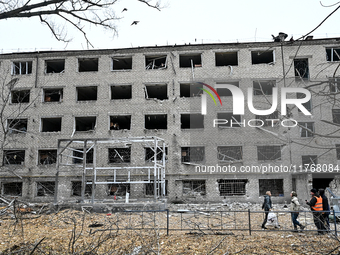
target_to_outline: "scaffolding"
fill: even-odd
[[[56,172],[54,202],[58,203],[58,194],[59,180],[61,176],[66,177],[75,168],[79,168],[82,174],[81,183],[81,197],[80,201],[84,203],[86,190],[91,184],[91,203],[95,203],[96,185],[121,185],[140,184],[153,185],[154,191],[153,193],[155,201],[164,197],[166,193],[165,176],[166,148],[165,140],[157,137],[129,137],[125,138],[89,139],[59,139],[58,142]],[[116,148],[130,148],[133,146],[141,146],[148,149],[148,164],[144,166],[136,165],[130,162],[130,158],[126,159],[125,151]],[[123,162],[128,163],[121,166],[114,161],[110,163],[110,158],[107,166],[97,166],[98,149],[110,147],[114,152],[114,157]],[[105,181],[100,181],[98,177],[103,171],[107,177],[112,178]],[[153,154],[153,156],[150,155],[150,149]],[[124,151],[124,154],[119,153]],[[136,179],[136,176],[141,177]]]

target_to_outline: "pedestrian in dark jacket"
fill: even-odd
[[[269,210],[270,212],[272,208],[271,193],[272,192],[268,191],[267,191],[265,196],[264,194],[264,201],[262,207],[262,208],[265,212],[265,218],[262,224],[262,229],[268,229],[265,226],[266,223],[268,218]]]
[[[325,229],[322,222],[322,213],[321,213],[323,210],[322,197],[318,194],[317,190],[313,188],[310,193],[312,197],[310,201],[308,202],[306,199],[306,204],[310,206],[313,213],[313,215],[314,223],[318,231],[318,235],[320,235],[324,234]]]
[[[330,229],[329,220],[330,209],[328,199],[325,195],[325,193],[324,189],[319,189],[319,194],[322,198],[323,208],[324,213],[323,211],[322,215],[323,223],[326,229],[328,230]]]

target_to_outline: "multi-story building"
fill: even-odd
[[[259,202],[260,196],[271,189],[274,202],[288,201],[291,190],[296,190],[301,197],[309,197],[309,189],[313,186],[317,188],[328,186],[339,172],[340,148],[340,106],[339,102],[340,80],[340,38],[315,39],[309,38],[298,41],[210,44],[76,51],[55,51],[0,54],[0,62],[2,89],[2,152],[0,174],[1,194],[5,196],[18,196],[31,201],[51,201],[57,187],[59,199],[71,200],[81,195],[83,169],[72,166],[83,163],[83,148],[72,145],[70,165],[60,170],[56,184],[56,166],[58,150],[58,140],[107,139],[158,137],[166,142],[165,191],[168,201],[222,201]],[[86,147],[86,163],[90,168],[93,163],[104,170],[97,172],[98,180],[109,183],[96,186],[96,198],[105,199],[122,196],[128,192],[132,200],[153,197],[155,190],[152,182],[142,183],[147,177],[147,173],[130,172],[128,177],[142,182],[118,184],[115,179],[127,179],[115,173],[109,166],[124,168],[152,165],[154,154],[152,148],[142,144],[124,142],[124,145],[102,144],[93,154],[93,146]],[[301,99],[307,95],[293,88],[305,88],[311,92],[311,99],[301,105],[312,114],[307,114],[293,104],[284,105],[281,100],[283,88],[288,89],[287,98]],[[277,107],[266,116],[254,114],[250,107],[260,110],[271,109],[273,98],[277,98]],[[222,88],[226,84],[233,85],[243,92],[244,98],[235,96],[230,89]],[[85,194],[91,195],[92,187],[89,183],[84,188]],[[244,114],[236,114],[235,109],[244,106]],[[214,94],[209,86],[216,89],[218,95]],[[205,105],[207,114],[201,114]],[[94,174],[88,171],[88,178]]]

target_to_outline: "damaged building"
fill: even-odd
[[[273,201],[279,203],[289,201],[291,191],[295,189],[302,199],[307,199],[311,188],[337,187],[340,177],[340,105],[339,101],[340,83],[340,38],[313,39],[309,36],[307,40],[239,43],[183,45],[78,51],[47,51],[0,54],[0,75],[3,94],[2,107],[0,190],[3,196],[18,197],[32,202],[67,201],[92,196],[96,199],[123,199],[128,194],[131,199],[145,199],[163,195],[171,202],[219,202],[223,201],[260,202],[267,190],[271,190]],[[312,99],[302,105],[313,115],[305,115],[298,106],[287,104],[287,115],[281,115],[280,92],[276,110],[267,115],[255,115],[249,109],[245,99],[245,115],[233,114],[233,92],[218,85],[230,84],[240,89],[247,99],[251,93],[254,108],[264,110],[271,108],[274,92],[283,88],[305,88],[311,92]],[[162,181],[161,193],[156,187],[154,165],[164,162],[164,173],[157,173]],[[164,145],[158,147],[144,139],[157,136]],[[290,93],[286,97],[297,99],[306,97],[302,92]],[[206,102],[207,114],[202,114],[203,96],[208,94]],[[69,158],[64,165],[60,165],[61,157]],[[287,119],[293,119],[296,125],[287,124]],[[216,95],[205,84],[217,89]],[[60,140],[67,141],[66,145],[60,146]]]

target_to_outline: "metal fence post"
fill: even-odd
[[[166,209],[167,213],[167,237],[169,234],[169,209]]]
[[[333,212],[334,224],[335,236],[337,236],[337,229],[336,218],[337,220],[336,215],[334,210],[333,208]]]
[[[248,209],[248,217],[249,231],[249,235],[251,235],[251,220],[250,209]]]

